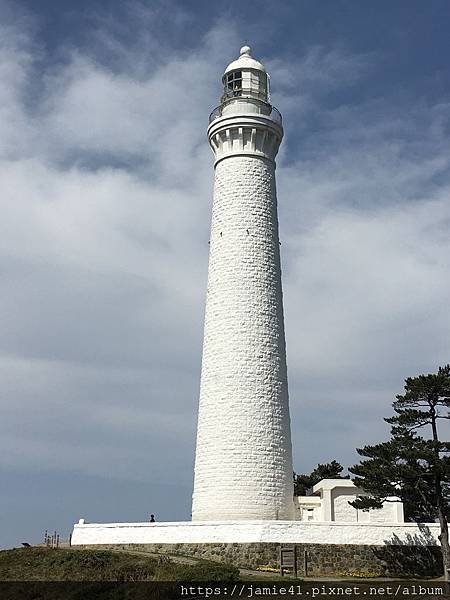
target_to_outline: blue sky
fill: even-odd
[[[309,471],[319,462],[337,459],[346,466],[356,461],[355,448],[385,438],[389,430],[382,420],[406,376],[432,371],[449,360],[450,166],[448,141],[450,126],[449,4],[443,1],[199,2],[76,2],[0,1],[0,170],[2,218],[0,225],[0,380],[2,416],[0,423],[0,547],[38,540],[47,528],[67,535],[80,516],[90,521],[144,521],[152,511],[161,520],[189,519],[213,176],[212,157],[205,136],[208,114],[219,103],[221,73],[246,41],[271,73],[273,102],[283,113],[285,133],[277,168],[294,458],[296,471]]]

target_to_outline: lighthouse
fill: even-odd
[[[223,76],[223,93],[220,106],[211,113],[207,136],[215,158],[215,175],[201,377],[192,511],[192,521],[251,520],[293,520],[293,474],[280,259],[275,172],[275,158],[283,136],[281,114],[270,104],[269,77],[263,65],[252,57],[250,47],[243,46],[239,57],[227,67]]]
[[[207,136],[215,158],[215,174],[205,321],[192,510],[192,521],[146,521],[118,523],[90,523],[83,516],[74,527],[70,542],[74,546],[148,545],[148,549],[171,553],[176,543],[186,555],[207,552],[214,560],[227,559],[242,567],[259,560],[263,551],[270,563],[277,561],[278,544],[306,544],[340,546],[350,544],[357,569],[361,556],[367,557],[367,548],[391,545],[390,539],[393,535],[401,546],[421,544],[423,524],[404,523],[402,503],[391,498],[380,509],[361,515],[348,504],[363,492],[347,479],[326,479],[314,485],[313,496],[293,496],[293,474],[282,294],[275,174],[275,160],[283,135],[281,115],[270,103],[268,75],[263,65],[252,57],[250,47],[243,46],[239,58],[228,66],[223,76],[223,93],[220,106],[211,113]],[[438,545],[439,524],[428,523],[428,544]],[[328,573],[329,564],[316,564],[317,574]],[[368,567],[379,569],[379,562]]]

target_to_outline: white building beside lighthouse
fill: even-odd
[[[224,91],[220,106],[211,114],[208,136],[215,158],[215,174],[207,293],[192,514],[193,521],[264,519],[293,519],[293,474],[287,379],[275,175],[275,159],[283,134],[280,113],[269,103],[269,78],[263,65],[252,57],[248,45],[240,50],[240,57],[228,66],[223,76]]]

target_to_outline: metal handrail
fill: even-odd
[[[269,113],[263,112],[262,108],[255,112],[253,111],[247,114],[262,114],[281,126],[282,124],[282,118],[281,114],[277,108],[271,105]],[[220,105],[213,110],[210,114],[209,119],[209,123],[211,123],[218,118],[222,116],[223,109],[229,103],[225,103]],[[240,115],[243,113],[237,113],[236,116]],[[229,116],[233,116],[231,112]],[[267,107],[264,108],[267,110]]]

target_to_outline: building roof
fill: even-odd
[[[356,491],[357,489],[353,482],[349,479],[324,479],[313,486],[313,493],[316,494],[322,491],[327,490],[331,490],[335,488],[352,488]]]
[[[251,56],[251,48],[248,46],[243,46],[240,50],[240,55],[238,59],[230,63],[225,70],[224,75],[231,71],[239,69],[255,69],[266,73],[265,67],[258,61]]]

